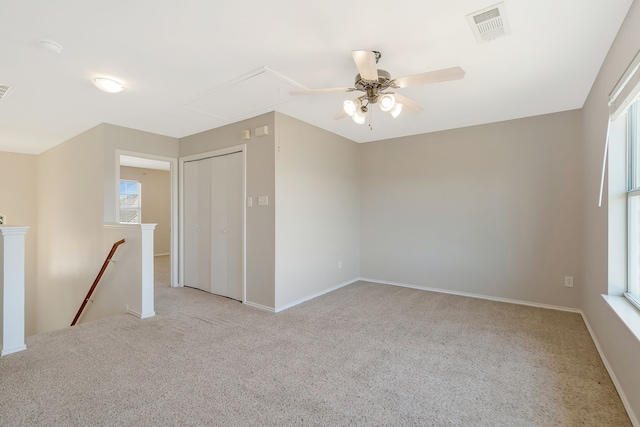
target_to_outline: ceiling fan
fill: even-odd
[[[461,67],[455,67],[422,73],[404,77],[392,79],[390,73],[377,67],[377,63],[381,57],[381,53],[377,51],[369,51],[355,50],[352,54],[358,73],[355,77],[354,87],[344,87],[296,91],[291,91],[290,95],[306,95],[327,93],[360,91],[365,93],[354,99],[344,101],[343,108],[334,118],[339,119],[349,116],[358,124],[365,124],[367,112],[370,105],[378,103],[382,111],[390,113],[395,119],[403,109],[409,112],[418,113],[424,109],[417,103],[391,90],[458,79],[464,78],[465,72]]]

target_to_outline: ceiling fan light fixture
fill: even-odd
[[[93,84],[99,89],[107,93],[118,93],[122,91],[124,87],[121,83],[115,80],[109,78],[103,77],[95,77],[93,80]]]
[[[401,112],[403,108],[403,104],[401,103],[395,103],[391,110],[389,112],[393,118],[396,118]]]
[[[366,120],[367,110],[360,107],[352,116],[353,121],[358,124],[364,124]]]
[[[344,111],[347,115],[352,117],[360,108],[361,107],[361,103],[360,99],[357,98],[353,100],[347,100],[343,102],[343,109]]]
[[[391,94],[385,94],[381,96],[380,96],[378,100],[379,105],[381,110],[384,112],[388,112],[392,110],[396,103],[395,97]]]
[[[393,79],[390,73],[376,67],[381,55],[378,51],[359,51],[352,51],[352,56],[358,72],[355,77],[353,87],[340,87],[310,90],[290,91],[289,95],[307,95],[340,92],[359,92],[364,93],[355,99],[343,101],[343,109],[335,115],[333,119],[340,119],[350,116],[355,123],[364,124],[370,105],[378,103],[381,111],[390,113],[393,118],[397,118],[402,111],[405,103],[408,113],[418,113],[424,110],[421,106],[400,94],[396,90],[420,85],[424,85],[461,79],[465,76],[465,71],[459,66],[415,74]],[[497,23],[492,19],[503,15],[495,6],[474,15],[477,19],[473,22],[481,23],[488,28]],[[372,116],[368,127],[372,128],[371,124]]]

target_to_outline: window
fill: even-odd
[[[120,187],[119,220],[120,223],[141,223],[141,183],[136,181],[120,180]]]
[[[640,98],[631,104],[627,112],[627,159],[628,164],[627,183],[627,246],[628,250],[627,269],[627,287],[625,295],[640,309]]]

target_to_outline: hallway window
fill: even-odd
[[[141,182],[125,180],[121,180],[120,184],[119,223],[141,223]]]

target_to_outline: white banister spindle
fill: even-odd
[[[0,357],[26,349],[25,338],[25,236],[29,227],[18,227],[0,226],[0,331],[0,342],[1,346]]]

